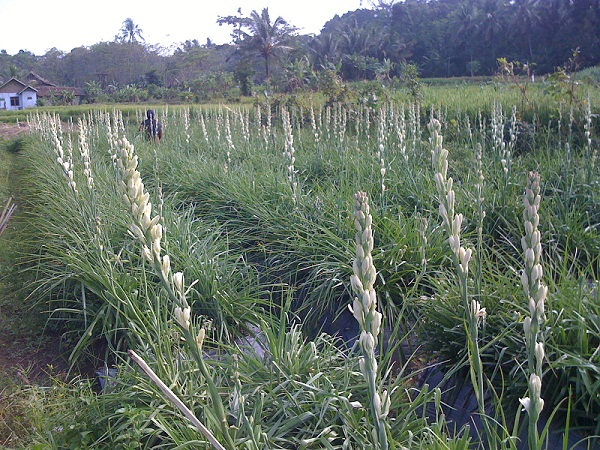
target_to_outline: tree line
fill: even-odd
[[[520,62],[530,73],[547,74],[565,63],[577,48],[577,69],[597,65],[600,60],[600,0],[380,0],[371,2],[369,6],[330,19],[318,35],[303,35],[283,17],[271,18],[267,9],[244,16],[240,11],[235,15],[217,18],[218,24],[231,27],[232,40],[229,44],[215,45],[209,38],[205,44],[192,39],[181,43],[173,52],[145,42],[142,29],[131,18],[127,18],[113,41],[75,48],[67,53],[54,48],[39,56],[23,49],[13,56],[0,49],[0,80],[21,76],[33,71],[59,84],[84,88],[88,101],[135,101],[157,99],[168,101],[200,101],[214,98],[215,92],[223,96],[250,95],[259,88],[281,91],[316,88],[334,74],[344,81],[375,80],[389,81],[418,73],[421,77],[490,76],[498,70],[498,58]]]

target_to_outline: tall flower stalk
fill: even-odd
[[[118,141],[120,149],[116,162],[117,173],[124,194],[123,199],[125,203],[130,209],[133,221],[130,227],[130,232],[142,243],[142,256],[152,267],[175,306],[174,311],[174,317],[191,352],[207,384],[209,394],[214,408],[215,418],[219,426],[227,448],[234,450],[235,446],[227,422],[227,418],[223,402],[202,355],[201,348],[205,330],[201,329],[195,334],[191,319],[191,308],[186,299],[187,292],[183,272],[172,273],[169,254],[163,254],[163,231],[162,218],[159,214],[152,216],[152,205],[149,200],[149,193],[145,191],[140,173],[137,169],[138,158],[134,151],[134,147],[125,137]]]
[[[588,166],[587,175],[587,181],[588,185],[591,184],[592,178],[597,161],[598,155],[598,150],[596,149],[592,152],[592,117],[590,100],[588,95],[585,102],[585,112],[584,116],[585,120],[584,127],[585,133],[584,131],[587,157],[590,163]]]
[[[539,219],[538,212],[541,200],[540,189],[540,175],[530,171],[524,197],[524,219],[525,233],[521,241],[525,264],[521,279],[522,284],[528,303],[530,316],[525,318],[523,323],[526,348],[528,359],[528,379],[529,397],[525,397],[519,400],[529,415],[529,429],[528,440],[530,449],[536,449],[541,448],[537,426],[540,414],[544,405],[544,401],[541,397],[542,373],[542,367],[545,356],[543,340],[543,334],[541,330],[544,321],[545,309],[545,300],[547,296],[547,288],[542,282],[543,270],[541,264],[541,234],[538,229]]]
[[[376,271],[372,259],[373,241],[372,220],[367,196],[365,192],[356,192],[354,199],[356,257],[353,264],[353,274],[351,278],[351,284],[355,297],[350,309],[358,322],[361,329],[359,340],[362,355],[359,362],[361,371],[368,385],[372,416],[376,427],[374,434],[377,438],[379,446],[382,450],[387,450],[388,446],[385,417],[389,414],[390,399],[386,389],[380,395],[377,383],[377,371],[378,365],[375,352],[382,321],[382,314],[376,310],[377,300],[374,285],[376,277]]]
[[[78,195],[78,191],[76,183],[74,179],[74,168],[72,156],[72,151],[69,140],[66,153],[63,148],[61,123],[59,116],[49,116],[49,135],[52,142],[57,164],[59,165],[64,176],[67,181],[69,187],[76,198]]]
[[[92,175],[90,154],[89,149],[89,145],[87,140],[88,128],[87,123],[79,118],[78,120],[79,138],[79,149],[84,169],[83,168],[83,172],[86,178],[87,182],[87,187],[90,192],[93,190],[94,184],[94,180]]]
[[[454,257],[460,288],[460,292],[464,308],[466,312],[466,325],[468,342],[469,358],[471,366],[471,378],[478,404],[480,414],[485,415],[485,407],[483,369],[478,342],[478,333],[479,325],[486,319],[486,311],[477,299],[470,298],[468,291],[468,266],[473,251],[462,246],[460,236],[463,218],[463,214],[455,214],[455,193],[453,189],[453,179],[447,176],[448,166],[448,150],[443,147],[443,137],[440,133],[441,127],[439,120],[432,119],[428,126],[430,133],[430,141],[432,148],[432,165],[435,173],[434,177],[439,199],[439,212],[449,236],[448,241]]]
[[[386,188],[385,184],[386,166],[386,157],[385,152],[387,141],[386,135],[387,123],[385,110],[383,108],[379,109],[378,122],[378,147],[376,155],[377,156],[380,169],[380,177],[381,199],[381,203],[385,208],[385,192]]]
[[[295,205],[298,199],[297,190],[298,192],[297,171],[294,166],[295,160],[294,138],[292,126],[289,113],[286,109],[282,109],[282,118],[285,137],[284,157],[289,165],[287,167],[287,176],[290,186],[292,194],[292,199]]]

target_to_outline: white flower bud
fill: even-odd
[[[538,321],[541,323],[542,320],[545,312],[545,308],[544,299],[540,299],[536,304],[536,312],[538,317]],[[543,292],[548,289],[544,286],[542,286],[538,291],[538,293]],[[545,294],[544,297],[545,299]]]
[[[531,319],[530,317],[526,317],[523,322],[524,335],[528,340],[531,333]]]
[[[541,264],[537,263],[538,264],[535,264],[531,271],[531,282],[534,283],[540,281],[543,275],[543,270]]]
[[[452,229],[452,234],[456,235],[460,235],[461,227],[462,227],[463,215],[461,214],[456,214],[454,217]]]
[[[352,288],[355,293],[362,293],[364,290],[362,283],[359,277],[355,274],[353,274],[350,279]]]
[[[389,394],[387,390],[382,391],[382,399],[381,401],[382,405],[381,407],[382,409],[380,418],[386,417],[389,413],[390,408],[391,404],[391,399]]]
[[[153,241],[151,245],[151,249],[153,253],[156,260],[160,261],[161,259],[160,255],[161,253],[161,240],[157,239]]]
[[[368,226],[366,226],[362,234],[361,238],[361,242],[363,245],[368,242],[371,238],[372,232],[371,228]]]
[[[145,245],[142,248],[142,255],[148,262],[152,263],[154,260],[153,254],[152,253],[150,249]]]
[[[521,247],[524,253],[529,247],[529,246],[527,238],[525,236],[521,238]]]
[[[382,413],[382,408],[380,395],[376,392],[375,392],[373,396],[373,406],[378,417],[381,417]]]
[[[161,216],[157,215],[155,215],[152,219],[150,223],[150,227],[152,227],[156,226],[159,222],[161,218]]]
[[[448,221],[448,212],[446,209],[446,208],[443,203],[440,203],[440,215],[445,222]]]
[[[163,235],[163,229],[162,224],[158,223],[157,224],[151,227],[150,230],[150,235],[152,240],[161,240]]]
[[[461,247],[460,250],[459,257],[460,255],[460,261],[461,267],[464,273],[468,273],[468,264],[470,260],[472,253],[471,249],[465,249]]]
[[[375,343],[374,338],[371,334],[363,330],[359,338],[359,341],[365,353],[370,354],[374,352]]]
[[[201,328],[196,338],[196,342],[200,351],[202,348],[203,342],[205,338],[205,335],[206,333],[204,328]]]
[[[546,286],[542,284],[536,293],[536,299],[538,303],[541,302],[543,303],[547,297],[548,290],[547,286]]]
[[[173,282],[177,291],[178,292],[180,296],[182,296],[184,292],[184,276],[183,272],[177,272],[173,274]]]
[[[365,256],[363,248],[361,244],[359,242],[356,247],[356,253],[358,258],[362,260]]]
[[[535,345],[535,355],[537,362],[541,365],[545,357],[544,345],[540,342],[536,342]]]
[[[530,247],[525,250],[525,262],[528,268],[532,268],[535,262],[535,256],[533,251]]]
[[[382,320],[382,314],[375,310],[374,315],[371,324],[371,331],[372,335],[376,338],[379,334],[381,326]]]
[[[528,303],[529,310],[532,317],[535,313],[536,309],[536,303],[534,299],[530,297]]]
[[[130,225],[130,230],[134,236],[135,237],[143,242],[145,239],[144,235],[142,231],[137,225],[133,224]]]
[[[365,358],[363,357],[359,357],[359,367],[362,374],[365,379],[368,379],[368,374],[366,370],[366,365]]]
[[[364,274],[368,274],[372,265],[372,258],[370,255],[366,255],[362,262],[361,267],[361,272],[364,276]]]
[[[529,413],[530,409],[531,402],[529,397],[525,397],[523,398],[519,398],[519,401],[524,408],[525,411]]]
[[[536,374],[532,374],[530,375],[529,384],[530,394],[533,400],[540,399],[541,395],[541,388],[542,382],[540,377]]]
[[[355,298],[352,305],[348,305],[349,308],[355,318],[361,327],[364,325],[364,312],[361,304],[357,296]]]
[[[169,255],[164,255],[162,260],[161,267],[162,274],[165,279],[169,279],[168,278],[171,268],[170,263],[170,259]]]
[[[541,243],[541,234],[539,230],[536,230],[531,233],[531,247],[534,248]]]
[[[524,270],[523,269],[521,276],[521,282],[525,291],[528,293],[529,291],[529,282],[527,272]]]
[[[441,173],[437,172],[436,172],[434,176],[434,179],[438,192],[444,191],[444,179]]]
[[[524,222],[525,228],[525,235],[527,236],[531,236],[534,230],[533,227],[532,223],[528,220]]]
[[[372,305],[371,304],[372,302],[369,290],[365,290],[362,295],[362,306],[365,311],[369,311]]]
[[[456,255],[458,255],[460,247],[460,237],[457,235],[450,235],[448,239],[449,245],[451,249],[452,252]]]
[[[191,309],[188,305],[188,307],[186,307],[182,310],[180,307],[176,307],[174,311],[175,318],[179,325],[183,327],[183,328],[187,330],[189,329],[190,321]]]

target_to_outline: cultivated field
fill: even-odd
[[[443,88],[448,95],[418,103],[391,99],[370,104],[327,104],[307,97],[282,102],[261,98],[251,106],[159,107],[156,111],[166,133],[160,145],[147,140],[138,129],[145,110],[88,109],[71,122],[53,112],[33,113],[27,119],[32,134],[13,146],[11,191],[20,208],[3,237],[15,262],[4,285],[49,312],[48,330],[59,334],[74,366],[85,361],[109,376],[100,393],[95,378],[18,391],[37,411],[27,418],[33,431],[26,437],[13,432],[9,444],[47,448],[289,448],[499,448],[545,448],[550,440],[569,449],[580,437],[582,448],[597,448],[592,436],[600,434],[600,301],[598,291],[600,236],[600,170],[597,107],[586,95],[569,104],[536,99],[530,106],[518,100],[474,102],[475,93],[463,91],[464,102],[449,95],[459,88]],[[473,394],[473,424],[461,428],[442,405],[442,390],[426,378],[434,372]],[[137,364],[141,357],[171,392],[166,394]],[[170,396],[177,397],[189,409],[187,418]]]

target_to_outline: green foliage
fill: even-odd
[[[348,309],[354,251],[351,200],[358,189],[370,193],[374,236],[373,263],[378,273],[375,288],[387,328],[378,353],[378,378],[392,396],[388,434],[391,443],[410,448],[468,448],[470,438],[465,429],[449,431],[439,409],[439,391],[416,388],[414,371],[438,357],[451,372],[463,374],[470,345],[464,329],[465,307],[453,271],[446,231],[440,227],[439,201],[431,169],[431,146],[421,125],[432,116],[440,119],[458,210],[464,214],[460,245],[477,249],[465,285],[487,311],[487,322],[477,335],[484,374],[498,393],[501,425],[510,426],[527,387],[522,325],[528,307],[520,288],[522,193],[527,173],[534,168],[542,175],[542,198],[539,227],[542,231],[544,278],[550,289],[545,333],[547,362],[542,395],[550,412],[572,391],[572,424],[597,434],[598,333],[597,308],[599,185],[591,171],[583,118],[557,117],[556,105],[532,85],[529,97],[537,117],[554,117],[554,122],[527,122],[527,116],[504,117],[521,94],[498,86],[424,87],[422,103],[396,102],[403,95],[372,81],[350,87],[363,96],[381,88],[377,103],[356,101],[334,70],[320,73],[331,86],[322,96],[267,97],[248,107],[156,107],[166,131],[160,147],[137,134],[141,109],[123,106],[122,115],[83,107],[72,110],[87,120],[94,188],[88,190],[76,133],[62,135],[64,150],[72,139],[75,194],[56,159],[55,144],[38,134],[17,154],[20,182],[19,202],[26,212],[19,224],[22,278],[32,298],[49,308],[76,361],[100,341],[108,348],[104,363],[118,367],[118,375],[103,395],[95,396],[65,385],[62,391],[75,393],[55,407],[75,408],[79,414],[59,433],[48,433],[65,417],[46,405],[47,416],[35,436],[40,445],[109,448],[207,446],[144,374],[133,369],[123,350],[133,347],[218,438],[246,448],[368,448],[372,441],[369,402],[357,355],[335,339],[319,332]],[[143,253],[113,169],[109,122],[135,146],[144,187],[164,229],[162,249],[174,271],[184,271],[191,314],[188,332],[177,318],[168,288]],[[293,141],[295,191],[290,187],[289,162],[281,153]],[[415,341],[427,344],[417,360],[410,359]],[[207,334],[200,353],[194,336],[203,328]],[[282,127],[283,109],[290,117],[291,135]],[[512,434],[508,428],[496,430],[501,440]],[[219,420],[222,406],[228,427]],[[428,418],[424,412],[429,404],[434,411]]]
[[[422,86],[419,77],[419,69],[415,64],[405,63],[400,64],[400,73],[399,80],[400,84],[403,88],[407,89],[411,96],[413,101],[417,101],[421,99],[422,93]]]
[[[591,84],[595,84],[597,86],[600,82],[600,66],[595,66],[593,67],[589,67],[578,72],[576,75],[581,81],[587,82]]]
[[[327,67],[318,73],[318,82],[319,90],[326,98],[326,104],[331,105],[348,100],[348,88],[337,73],[337,68],[331,67]]]
[[[252,96],[252,79],[255,73],[254,69],[248,64],[240,64],[236,69],[233,75],[234,80],[238,83],[240,87],[240,91],[241,95],[246,96]]]
[[[580,52],[577,48],[567,62],[560,66],[547,78],[548,86],[547,91],[558,101],[564,103],[570,108],[577,107],[582,111],[582,98],[579,87],[580,83],[574,72],[579,69],[579,60]]]

